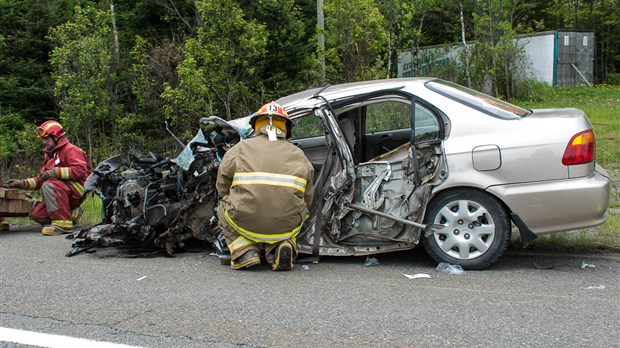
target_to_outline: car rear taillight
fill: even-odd
[[[588,130],[576,134],[572,137],[567,146],[562,159],[562,163],[565,165],[573,165],[589,163],[595,160],[596,156],[595,136],[593,130]]]

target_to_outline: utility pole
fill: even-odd
[[[318,58],[320,66],[320,84],[321,86],[325,85],[325,58],[324,54],[325,50],[324,21],[323,0],[317,0],[317,32],[318,54]]]
[[[467,79],[467,87],[472,88],[471,78],[470,74],[469,57],[469,52],[465,37],[465,27],[463,11],[463,1],[459,1],[460,9],[461,32],[462,42],[464,47],[465,53],[464,58],[465,56],[465,68]]]
[[[114,42],[114,55],[115,63],[119,64],[118,63],[120,54],[118,33],[116,24],[113,0],[111,0],[110,3],[110,11],[111,15],[113,32]]]

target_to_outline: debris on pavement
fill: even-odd
[[[463,268],[459,265],[453,265],[448,263],[444,263],[442,262],[441,264],[440,262],[436,268],[437,271],[448,274],[455,275],[463,274],[464,272]]]
[[[589,268],[594,268],[597,267],[593,264],[589,264],[585,262],[587,261],[582,261],[581,267],[582,269]]]
[[[377,266],[381,264],[377,258],[368,256],[366,259],[364,266],[366,267]]]
[[[416,279],[427,278],[431,278],[430,274],[418,273],[413,275],[405,274],[405,276],[409,279]]]
[[[584,289],[593,290],[601,290],[606,288],[605,285],[595,285],[597,286],[592,286],[584,287]]]

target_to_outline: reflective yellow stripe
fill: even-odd
[[[296,176],[263,172],[250,172],[248,173],[235,173],[233,179],[232,186],[241,185],[253,185],[260,184],[264,185],[281,186],[294,188],[302,192],[305,192],[307,180]]]
[[[80,213],[80,212],[79,208],[77,208],[72,210],[71,219],[74,220],[79,217]]]
[[[85,190],[83,186],[78,182],[74,181],[68,181],[68,182],[79,194],[81,196],[84,194]]]
[[[230,217],[227,210],[224,214],[228,223],[239,233],[243,236],[253,241],[271,244],[279,242],[285,240],[290,239],[294,239],[301,229],[303,222],[301,224],[291,231],[277,234],[263,234],[247,230],[237,225]]]
[[[63,228],[73,228],[73,222],[70,220],[52,220],[52,226],[57,226]]]
[[[230,252],[231,254],[235,254],[236,251],[248,245],[251,245],[256,243],[256,242],[249,240],[242,236],[234,240],[229,246]]]
[[[65,180],[70,178],[70,172],[68,167],[59,167],[58,169],[60,178]]]
[[[29,178],[30,179],[26,179],[27,187],[24,189],[28,189],[32,190],[36,188],[37,183],[35,179]]]

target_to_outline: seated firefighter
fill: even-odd
[[[302,150],[287,141],[291,136],[292,123],[283,107],[272,102],[262,106],[250,122],[255,131],[255,136],[240,142],[231,148],[224,156],[218,170],[217,189],[222,198],[218,210],[219,221],[231,253],[231,268],[236,269],[248,268],[260,264],[260,250],[264,249],[266,259],[274,271],[287,271],[292,269],[297,253],[295,239],[308,215],[313,193],[312,181],[314,169]]]
[[[5,187],[29,190],[40,190],[43,200],[34,206],[29,215],[34,220],[44,226],[41,232],[45,235],[58,235],[72,232],[75,223],[80,217],[82,212],[81,205],[85,191],[83,185],[92,171],[89,159],[83,150],[69,142],[61,124],[56,121],[51,120],[45,122],[37,129],[36,136],[43,139],[45,145],[44,164],[38,176],[26,179],[10,179],[5,183]]]

